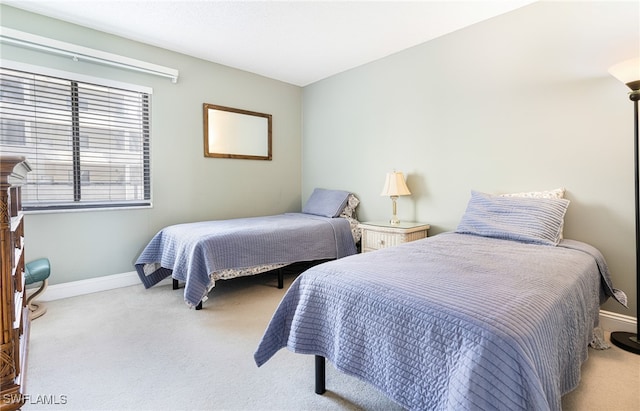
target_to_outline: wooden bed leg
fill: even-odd
[[[201,300],[195,308],[195,310],[201,310],[202,308],[202,302]]]
[[[278,268],[278,289],[282,289],[283,287],[283,270],[282,268]]]
[[[324,394],[326,390],[325,387],[325,364],[326,362],[324,356],[315,355],[315,393],[319,395]]]
[[[173,290],[177,290],[179,288],[179,284],[178,280],[174,279],[172,279],[173,289]]]

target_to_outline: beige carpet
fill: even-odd
[[[140,285],[50,302],[46,314],[32,323],[27,373],[28,400],[23,410],[330,410],[392,410],[400,408],[366,383],[336,371],[331,365],[327,366],[327,393],[322,396],[314,394],[314,361],[312,356],[298,355],[283,349],[260,369],[255,366],[252,355],[265,328],[284,291],[277,289],[274,276],[264,275],[219,282],[201,311],[189,310],[182,302],[182,289],[175,291],[168,285],[146,290]],[[590,350],[590,358],[584,365],[581,385],[562,400],[564,410],[637,410],[640,402],[640,357],[614,347],[605,351]],[[286,275],[285,288],[291,283],[295,275]]]

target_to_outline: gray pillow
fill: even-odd
[[[473,191],[465,212],[456,230],[457,233],[472,234],[488,237],[520,241],[527,243],[533,243],[551,245],[557,245],[560,240],[565,214],[570,200],[562,199],[511,197],[498,196]]]
[[[350,193],[346,191],[338,190],[331,190],[316,188],[303,208],[302,213],[317,215],[331,218],[338,217],[347,203]]]

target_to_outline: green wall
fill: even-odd
[[[25,249],[27,260],[47,256],[53,265],[50,284],[54,284],[134,271],[133,263],[146,244],[157,231],[166,225],[200,220],[262,215],[301,210],[301,88],[253,74],[27,12],[1,4],[0,13],[2,26],[178,69],[181,77],[176,85],[167,79],[88,63],[74,62],[69,59],[4,45],[0,48],[1,58],[152,87],[152,137],[151,146],[153,207],[149,209],[32,214],[25,215],[27,245]],[[204,158],[203,122],[202,109],[203,102],[271,114],[273,118],[273,161]]]
[[[396,169],[404,172],[412,195],[398,199],[399,219],[423,221],[432,225],[431,235],[455,229],[465,209],[472,189],[493,193],[545,190],[565,187],[571,203],[566,217],[565,236],[595,245],[606,255],[616,287],[623,289],[630,298],[629,310],[609,301],[604,309],[636,317],[635,275],[633,147],[633,105],[627,96],[628,89],[606,72],[610,66],[640,53],[640,2],[538,2],[396,54],[304,87],[303,161],[303,198],[316,186],[338,187],[354,191],[360,198],[359,216],[362,221],[388,219],[391,214],[391,200],[380,196],[386,172]]]

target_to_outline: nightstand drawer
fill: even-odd
[[[383,223],[361,223],[360,226],[362,234],[362,252],[366,252],[394,246],[404,243],[421,239],[427,237],[427,232],[430,227],[429,225],[420,223],[404,223],[398,226],[394,226]]]
[[[365,230],[363,232],[362,239],[363,249],[366,248],[370,250],[374,250],[393,246],[427,237],[426,231],[421,231],[410,233],[390,233]]]
[[[386,247],[393,245],[397,245],[397,238],[394,236],[379,232],[367,230],[363,230],[362,235],[362,252],[374,250]]]

